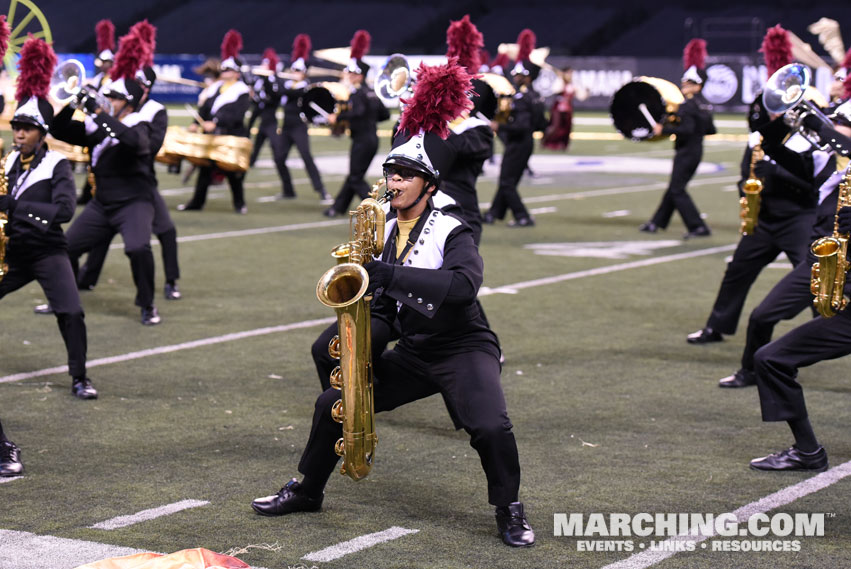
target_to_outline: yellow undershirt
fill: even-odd
[[[416,218],[408,221],[397,220],[398,234],[396,241],[396,258],[401,257],[406,245],[411,231],[414,227],[419,219],[419,217]]]
[[[220,94],[222,94],[234,85],[236,84],[236,80],[232,81],[228,81],[224,82],[220,88]]]
[[[24,171],[28,170],[35,156],[35,154],[33,154],[28,157],[21,156],[20,159],[22,168]]]
[[[837,171],[844,171],[847,166],[849,162],[849,157],[837,156],[836,159]]]

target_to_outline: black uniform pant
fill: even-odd
[[[76,276],[78,272],[79,257],[103,242],[109,242],[116,233],[120,233],[123,239],[125,255],[129,258],[134,282],[137,291],[135,305],[145,308],[153,305],[154,291],[154,260],[150,244],[154,207],[152,201],[133,201],[114,209],[106,210],[102,204],[95,198],[88,203],[83,211],[74,221],[66,233],[69,244],[68,254]]]
[[[734,334],[749,290],[764,267],[770,263],[783,251],[795,267],[805,259],[809,245],[807,241],[812,227],[813,215],[802,215],[781,220],[760,220],[754,233],[742,237],[724,274],[716,300],[706,326],[724,334]]]
[[[440,392],[471,438],[470,444],[478,453],[487,479],[489,503],[503,507],[518,500],[520,472],[517,448],[499,379],[500,367],[495,356],[482,352],[470,352],[427,362],[398,349],[385,351],[376,363],[374,397],[376,412],[386,411]],[[333,446],[342,433],[342,426],[331,418],[331,408],[339,397],[339,391],[329,388],[317,399],[310,436],[299,465],[299,471],[310,479],[325,481],[332,474],[339,459]]]
[[[783,336],[759,349],[755,356],[755,364],[763,421],[786,421],[807,418],[807,412],[802,387],[797,381],[798,369],[821,361],[839,358],[851,353],[851,311],[845,310],[830,318],[818,317],[796,328]],[[851,287],[845,287],[845,295],[851,293]]]
[[[192,199],[186,205],[186,209],[202,209],[205,205],[208,189],[212,181],[214,167],[209,166],[207,167],[198,167],[199,171],[195,189]],[[244,188],[243,184],[245,176],[245,172],[224,172],[229,184],[232,195],[233,208],[238,211],[245,206],[244,192]]]
[[[301,122],[293,126],[284,125],[280,137],[281,162],[287,177],[281,176],[284,186],[283,191],[284,195],[296,195],[289,172],[286,166],[286,160],[293,145],[295,145],[303,161],[307,173],[315,191],[321,194],[325,192],[324,186],[310,150],[309,138],[307,125]]]
[[[48,301],[53,308],[59,329],[65,343],[68,360],[69,374],[73,377],[83,377],[86,373],[87,336],[83,310],[81,305],[71,264],[65,251],[46,252],[27,257],[19,257],[10,250],[7,259],[10,271],[0,282],[0,298],[36,280],[42,288]]]
[[[154,214],[152,232],[157,236],[160,243],[166,281],[175,281],[180,278],[180,274],[178,261],[176,228],[171,218],[166,203],[158,191],[154,193]],[[105,242],[96,246],[90,251],[84,264],[80,267],[77,277],[77,286],[82,289],[91,289],[96,285],[103,268],[109,248],[111,242]]]
[[[506,139],[505,150],[501,165],[497,191],[490,207],[489,213],[496,219],[504,219],[507,209],[511,210],[516,220],[528,218],[529,214],[521,199],[517,189],[523,174],[527,167],[529,159],[533,152],[534,142],[531,134],[527,137]]]
[[[367,198],[372,186],[365,181],[366,173],[378,149],[378,138],[375,132],[369,132],[353,136],[350,154],[350,161],[349,174],[335,199],[332,208],[341,215],[347,212],[353,198],[356,194],[363,199]]]
[[[812,263],[816,260],[812,255],[808,255],[804,262],[800,263],[782,278],[771,290],[765,298],[750,314],[747,331],[745,348],[742,355],[741,368],[754,371],[754,356],[760,348],[771,342],[773,331],[777,323],[783,320],[788,320],[793,318],[808,307],[812,307],[813,296],[810,290],[811,270]]]
[[[678,153],[674,156],[671,178],[667,189],[658,208],[651,219],[652,223],[663,229],[668,227],[674,211],[679,212],[688,231],[693,231],[705,225],[696,206],[686,190],[686,186],[694,175],[701,160],[701,155],[694,156],[690,154]]]
[[[253,166],[257,159],[264,143],[268,138],[274,154],[276,143],[278,123],[273,110],[272,114],[266,113],[261,113],[260,118],[260,122],[258,128],[258,132],[255,138],[249,163]]]

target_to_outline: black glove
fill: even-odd
[[[77,107],[83,110],[88,114],[94,114],[98,108],[97,102],[95,100],[86,89],[82,89],[77,96]]]
[[[802,125],[808,129],[817,133],[818,133],[824,122],[813,113],[809,113],[804,116],[802,121]]]
[[[16,200],[14,200],[11,196],[7,195],[0,195],[0,211],[7,211],[11,212],[14,208],[16,204]]]
[[[839,211],[837,215],[838,221],[838,232],[841,234],[846,234],[851,233],[851,206],[843,206]]]
[[[758,178],[765,180],[771,177],[774,173],[776,168],[775,164],[767,160],[759,160],[754,166],[754,175]]]
[[[380,261],[371,261],[363,266],[368,272],[370,280],[367,291],[368,294],[373,292],[379,288],[385,288],[391,282],[395,267],[394,265]]]

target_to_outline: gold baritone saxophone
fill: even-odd
[[[741,220],[740,229],[740,235],[752,235],[758,224],[758,217],[760,209],[761,197],[761,193],[764,187],[764,181],[756,177],[754,170],[756,164],[764,158],[764,152],[761,147],[762,137],[760,136],[760,142],[753,147],[751,156],[749,177],[744,183],[742,188],[744,196],[740,198],[740,216]]]
[[[6,247],[8,239],[5,233],[5,226],[8,221],[8,217],[5,211],[0,211],[0,280],[2,280],[8,272],[8,266],[5,261],[6,255]],[[8,180],[6,176],[6,172],[5,167],[9,154],[5,154],[0,160],[0,195],[8,195]]]
[[[812,265],[811,282],[811,291],[814,296],[813,302],[816,309],[823,317],[831,317],[835,315],[846,307],[848,300],[843,294],[849,264],[846,256],[848,245],[849,234],[840,234],[838,228],[838,212],[842,207],[851,206],[851,169],[847,169],[839,185],[839,193],[833,235],[816,240],[811,246],[811,250],[818,261]]]
[[[332,418],[342,424],[343,435],[335,445],[335,452],[344,458],[340,472],[355,480],[365,478],[370,472],[378,439],[375,430],[373,392],[373,371],[371,343],[370,310],[369,304],[372,298],[366,294],[370,278],[363,265],[382,253],[384,243],[385,213],[381,205],[392,199],[393,193],[389,189],[381,194],[385,180],[381,179],[373,188],[369,198],[364,199],[355,211],[350,211],[350,241],[336,246],[331,253],[338,263],[323,274],[316,287],[317,298],[326,306],[335,310],[338,320],[338,334],[329,343],[329,354],[340,362],[331,374],[331,386],[341,391],[341,397],[332,408]]]

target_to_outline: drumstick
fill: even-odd
[[[651,126],[651,127],[655,127],[658,123],[657,122],[650,113],[647,107],[644,103],[640,103],[638,107],[639,109],[645,117],[648,122]]]
[[[314,101],[310,101],[309,106],[318,113],[318,114],[326,119],[328,119],[329,115],[329,113],[323,109]]]
[[[189,111],[195,120],[200,124],[204,122],[205,122],[201,117],[197,111],[190,105],[187,103],[186,105],[185,103],[185,108]]]

